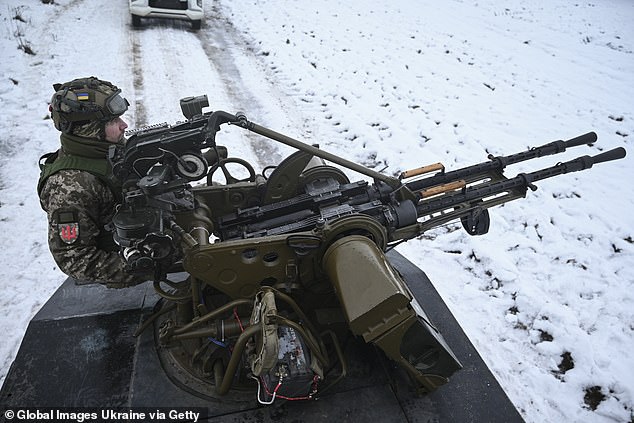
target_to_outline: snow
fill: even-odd
[[[133,106],[126,115],[131,127],[181,119],[178,98],[206,93],[214,110],[244,111],[251,120],[388,174],[440,161],[451,169],[486,160],[486,154],[510,154],[557,139],[567,139],[592,130],[600,136],[594,147],[578,147],[561,155],[513,166],[507,174],[541,168],[585,154],[593,155],[621,145],[630,151],[634,132],[634,2],[619,0],[587,2],[520,0],[500,1],[367,0],[363,2],[251,0],[206,2],[206,21],[200,33],[192,32],[186,22],[150,21],[141,30],[132,30],[125,0],[103,2],[58,0],[52,4],[5,0],[0,11],[0,75],[0,233],[4,234],[0,273],[4,294],[0,300],[0,382],[4,379],[30,319],[65,279],[50,256],[46,243],[46,220],[35,193],[38,157],[57,148],[58,135],[47,116],[52,84],[91,74],[116,83]],[[399,247],[399,251],[425,270],[467,334],[527,422],[628,422],[633,418],[634,394],[634,222],[633,153],[625,159],[538,183],[540,189],[523,199],[492,210],[491,231],[483,237],[470,237],[455,224],[436,229]],[[223,130],[218,139],[232,154],[264,166],[277,161],[291,151],[239,130]],[[593,411],[587,393],[596,390],[604,396]],[[30,47],[35,55],[18,48],[20,44]]]

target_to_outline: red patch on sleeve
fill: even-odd
[[[58,233],[60,238],[64,243],[68,244],[72,244],[78,240],[79,236],[79,224],[76,222],[72,222],[70,223],[58,224]]]

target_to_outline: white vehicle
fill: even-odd
[[[141,18],[161,18],[178,19],[191,21],[193,30],[200,29],[203,16],[203,11],[202,0],[130,0],[129,5],[133,26],[137,27],[141,26]]]

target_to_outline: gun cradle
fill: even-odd
[[[198,246],[188,251],[183,260],[183,267],[190,274],[234,299],[243,298],[253,298],[262,286],[273,286],[289,290],[297,287],[298,281],[311,281],[316,278],[314,267],[315,254],[311,253],[303,257],[302,264],[298,267],[298,257],[296,252],[288,246],[289,235],[280,235],[250,240],[234,240]],[[295,234],[293,238],[300,238],[303,234]]]

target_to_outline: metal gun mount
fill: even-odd
[[[455,219],[472,235],[486,234],[490,225],[488,208],[522,197],[538,180],[590,168],[594,164],[624,157],[622,147],[593,157],[587,156],[512,178],[502,175],[506,165],[562,152],[567,148],[596,142],[596,134],[590,133],[565,141],[557,141],[510,156],[489,157],[489,161],[449,172],[440,163],[401,173],[399,178],[384,175],[251,122],[243,115],[217,111],[203,114],[199,97],[184,123],[135,133],[124,148],[112,148],[109,155],[116,176],[124,183],[124,201],[114,218],[115,238],[131,271],[151,275],[156,291],[163,299],[143,328],[153,325],[161,362],[175,382],[206,398],[228,397],[245,401],[244,390],[251,391],[262,405],[278,400],[313,400],[346,378],[348,346],[356,338],[376,347],[403,370],[419,392],[430,392],[446,382],[462,365],[384,253],[393,246]],[[240,158],[227,158],[226,149],[216,144],[216,135],[223,124],[234,125],[299,149],[265,176]],[[341,170],[326,164],[326,160],[364,174],[374,180],[351,182]],[[229,163],[245,166],[249,176],[241,180],[230,172]],[[227,184],[216,184],[213,178],[220,168]],[[203,179],[207,182],[193,187],[190,182]]]

